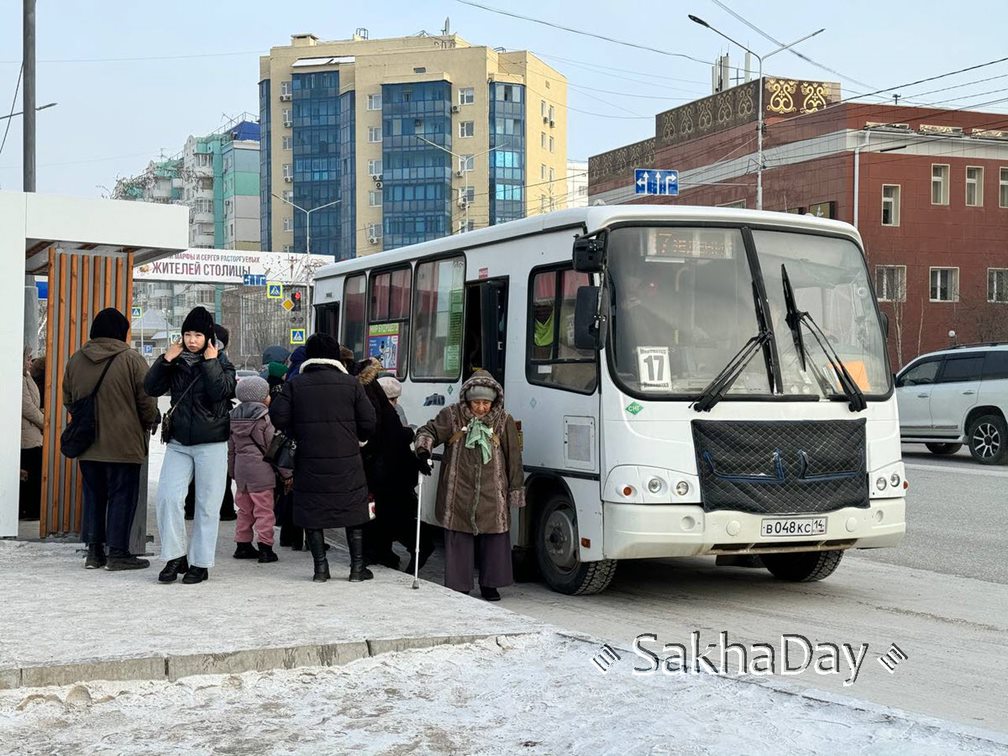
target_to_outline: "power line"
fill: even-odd
[[[567,63],[595,69],[600,69],[600,72],[612,71],[617,72],[634,74],[651,78],[692,84],[705,85],[709,83],[704,81],[665,76],[660,74],[606,66],[602,67],[595,63],[566,58],[550,54],[536,52],[535,54],[539,57],[561,61]]]
[[[198,53],[178,55],[150,56],[114,58],[88,58],[66,59],[46,59],[38,61],[39,63],[54,64],[79,63],[108,63],[153,61],[227,57],[253,55],[266,55],[262,50],[255,51],[244,51],[213,53]],[[0,61],[8,64],[16,61]]]
[[[17,99],[23,72],[23,62],[19,69],[15,91],[12,100],[12,104],[10,110],[10,115],[8,116],[3,138],[0,142],[0,154],[2,154],[12,122],[14,110],[16,106]]]

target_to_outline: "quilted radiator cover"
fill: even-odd
[[[704,511],[731,510],[763,514],[819,513],[846,507],[869,507],[869,493],[866,466],[865,418],[851,420],[819,421],[759,421],[737,422],[694,420],[692,426]]]

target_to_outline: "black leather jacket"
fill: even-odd
[[[156,397],[170,392],[173,407],[171,440],[186,446],[227,441],[230,435],[230,419],[231,401],[235,394],[236,382],[235,369],[223,352],[216,359],[208,360],[202,358],[191,366],[185,363],[181,355],[170,363],[162,355],[152,364],[145,378],[144,387],[147,394]],[[190,391],[185,391],[196,380]]]

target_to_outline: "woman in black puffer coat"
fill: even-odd
[[[294,497],[294,523],[303,528],[315,563],[314,581],[322,582],[330,578],[323,535],[323,528],[345,527],[351,559],[350,581],[357,582],[374,577],[364,564],[362,526],[369,521],[368,490],[360,448],[374,433],[376,422],[374,409],[357,379],[349,375],[341,361],[338,341],[326,334],[314,334],[306,344],[306,359],[296,380],[288,381],[270,406],[270,417],[275,428],[293,438],[296,443],[293,491]]]
[[[227,480],[227,442],[230,435],[230,411],[236,385],[235,368],[215,344],[213,316],[205,309],[197,306],[187,316],[182,326],[183,344],[171,344],[165,353],[155,361],[145,377],[144,388],[148,396],[157,397],[170,392],[172,403],[170,432],[158,486],[157,515],[162,557],[168,562],[158,577],[160,582],[173,582],[179,574],[185,573],[183,583],[192,584],[206,580],[216,552],[220,508]],[[190,480],[194,477],[196,487],[196,509],[191,541],[187,549],[184,513],[184,503]]]

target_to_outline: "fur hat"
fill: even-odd
[[[492,402],[497,399],[497,392],[492,388],[488,386],[478,385],[474,385],[467,390],[465,400],[469,401],[484,400]]]
[[[98,313],[95,317],[90,330],[90,338],[112,338],[125,342],[130,326],[129,322],[123,314],[114,308],[106,308]]]
[[[378,381],[384,392],[387,398],[392,399],[398,398],[402,392],[402,383],[393,376],[382,376]]]
[[[310,337],[305,345],[305,351],[307,359],[323,359],[340,360],[340,346],[337,340],[330,335],[322,333],[317,333]]]
[[[241,402],[252,402],[263,403],[269,394],[269,386],[267,381],[257,376],[243,378],[238,381],[236,389],[236,398]]]
[[[197,306],[190,311],[183,322],[181,330],[183,334],[187,332],[195,332],[204,334],[209,344],[215,337],[214,320],[212,314],[202,306]]]

